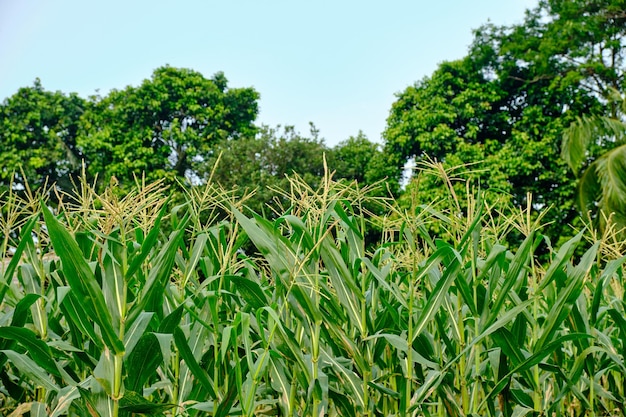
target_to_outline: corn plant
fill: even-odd
[[[521,211],[466,185],[463,202],[449,179],[449,199],[396,208],[389,200],[368,197],[368,189],[334,181],[328,173],[315,190],[294,175],[281,200],[291,202],[270,219],[251,213],[233,193],[214,184],[186,190],[181,199],[169,200],[163,185],[138,182],[135,190],[122,198],[111,188],[99,194],[83,180],[72,197],[59,195],[60,204],[53,210],[34,193],[28,201],[6,194],[3,198],[3,255],[14,254],[2,264],[0,308],[0,408],[4,415],[63,416],[198,415],[483,416],[517,416],[624,415],[624,359],[626,352],[626,319],[621,248],[614,239],[584,230],[556,250],[542,233],[541,216],[530,203]],[[377,245],[366,245],[365,234],[374,222],[383,234]],[[375,217],[364,208],[377,204],[387,207],[387,215]],[[446,173],[435,166],[428,172]]]

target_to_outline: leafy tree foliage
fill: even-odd
[[[18,189],[24,189],[25,177],[31,187],[38,188],[48,179],[49,183],[55,183],[62,189],[68,190],[71,185],[70,178],[80,167],[81,154],[76,145],[76,141],[80,118],[85,108],[85,101],[75,94],[66,95],[60,92],[51,92],[44,89],[37,79],[33,86],[22,88],[14,95],[4,100],[0,107],[0,144],[2,151],[0,155],[0,185],[4,187],[12,186]]]
[[[371,141],[360,131],[356,136],[351,136],[346,140],[341,142],[333,148],[331,155],[332,168],[335,172],[335,178],[357,181],[361,185],[371,185],[376,183],[380,183],[382,188],[386,188],[393,194],[398,194],[399,190],[399,184],[398,180],[400,172],[399,168],[394,164],[388,164],[387,155],[383,153],[380,145]]]
[[[361,186],[370,185],[387,179],[386,173],[394,174],[389,168],[380,169],[384,156],[379,145],[369,141],[362,133],[348,139],[331,148],[326,145],[315,126],[311,124],[309,135],[303,135],[290,126],[272,128],[263,125],[256,136],[222,141],[214,147],[212,156],[201,170],[200,181],[214,181],[229,189],[236,189],[241,196],[246,192],[254,191],[254,196],[247,201],[247,206],[256,212],[269,214],[267,209],[278,209],[278,204],[287,204],[281,191],[289,191],[290,183],[286,176],[299,175],[304,183],[316,190],[325,172],[325,164],[335,180],[358,181]],[[397,183],[391,181],[389,188],[397,190]]]
[[[203,181],[213,180],[228,189],[237,189],[241,195],[254,191],[254,196],[247,201],[247,206],[258,213],[268,212],[268,204],[274,207],[283,201],[278,190],[289,190],[289,182],[285,176],[296,173],[301,176],[304,182],[313,188],[317,187],[324,172],[324,156],[329,154],[330,150],[319,136],[315,127],[311,125],[310,136],[303,136],[291,126],[273,128],[263,125],[256,136],[243,137],[238,140],[223,140],[213,148],[212,155],[200,171]]]
[[[151,78],[136,87],[129,87],[85,100],[73,95],[46,92],[37,80],[34,87],[21,89],[16,95],[6,100],[0,110],[3,145],[12,151],[1,153],[2,182],[11,184],[11,173],[23,166],[26,177],[40,185],[47,177],[69,190],[70,177],[84,162],[89,174],[104,184],[115,183],[122,193],[133,184],[133,176],[145,175],[148,180],[186,178],[193,184],[201,184],[211,180],[240,191],[255,190],[255,196],[247,203],[256,212],[267,211],[266,204],[281,204],[281,191],[290,187],[287,175],[297,174],[312,188],[317,188],[326,168],[335,172],[335,179],[357,180],[363,186],[395,175],[396,167],[387,163],[379,145],[372,143],[361,133],[330,149],[312,124],[309,136],[299,134],[293,127],[277,128],[263,127],[259,129],[253,124],[258,111],[258,94],[251,88],[231,89],[221,72],[208,80],[196,71],[166,67],[156,69]],[[398,190],[397,182],[392,182],[389,189]]]
[[[623,68],[624,2],[616,0],[594,1],[541,1],[536,9],[528,11],[524,23],[508,27],[484,26],[476,31],[473,45],[465,59],[442,63],[432,75],[407,88],[393,105],[385,134],[386,150],[400,166],[413,157],[419,162],[429,156],[443,162],[447,168],[461,164],[470,164],[465,173],[484,189],[493,188],[506,191],[515,205],[525,205],[527,193],[533,193],[536,206],[556,206],[545,220],[552,223],[549,232],[556,237],[569,233],[564,227],[575,219],[575,179],[559,155],[561,139],[564,131],[580,114],[606,111],[605,94],[608,88],[623,83]],[[441,191],[440,184],[425,182],[419,184],[424,200]]]
[[[114,90],[105,97],[95,97],[82,121],[82,129],[78,144],[89,162],[89,173],[102,175],[105,181],[114,175],[121,183],[131,183],[133,174],[138,175],[145,172],[149,179],[183,177],[195,177],[211,154],[214,145],[221,141],[250,136],[255,132],[254,121],[258,112],[258,93],[252,88],[228,89],[226,77],[221,72],[208,79],[198,72],[166,66],[155,70],[151,79],[145,81],[138,87],[129,86],[123,90]]]

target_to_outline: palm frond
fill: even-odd
[[[601,187],[602,196],[598,206],[608,215],[612,214],[616,217],[614,219],[618,224],[626,225],[626,144],[625,144],[609,151],[596,160],[589,168],[595,171]]]
[[[579,169],[584,166],[586,161],[590,156],[589,151],[592,145],[596,144],[600,144],[607,141],[620,142],[624,139],[626,132],[626,123],[618,119],[604,116],[591,115],[577,118],[563,133],[562,143],[561,156],[575,173],[578,173]]]

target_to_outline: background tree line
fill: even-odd
[[[569,236],[569,224],[578,222],[578,213],[592,209],[592,220],[602,224],[603,214],[616,212],[616,219],[626,225],[626,148],[621,146],[624,139],[624,66],[626,19],[626,0],[541,0],[519,24],[508,26],[485,25],[477,29],[466,57],[440,64],[434,73],[401,91],[391,109],[382,148],[359,134],[329,148],[313,126],[307,136],[291,128],[256,126],[259,95],[253,88],[231,88],[222,72],[208,79],[194,70],[160,67],[141,85],[83,99],[77,95],[46,91],[39,81],[8,98],[0,105],[0,187],[23,187],[24,176],[34,188],[42,185],[46,178],[62,190],[70,189],[70,179],[79,173],[84,160],[88,175],[106,185],[114,177],[122,191],[131,185],[136,174],[151,180],[163,178],[169,183],[203,184],[210,177],[228,187],[259,188],[249,206],[260,212],[276,195],[271,189],[285,187],[285,174],[297,173],[314,186],[323,172],[323,154],[336,177],[372,184],[384,179],[401,205],[431,201],[445,190],[434,176],[414,175],[403,194],[399,186],[404,165],[411,160],[419,163],[433,157],[447,169],[463,165],[454,175],[471,179],[473,185],[487,191],[486,198],[505,198],[522,207],[531,192],[535,208],[554,206],[547,216],[548,235],[556,238]]]
[[[579,221],[578,213],[592,209],[592,221],[602,222],[603,215],[618,211],[617,220],[625,225],[626,177],[624,153],[619,146],[624,140],[624,108],[619,105],[625,88],[624,69],[626,18],[626,2],[622,0],[541,0],[536,8],[527,11],[522,23],[510,26],[485,25],[476,30],[473,42],[466,57],[442,63],[432,75],[417,82],[400,93],[392,107],[384,135],[386,142],[385,153],[398,167],[413,157],[418,163],[428,157],[439,159],[447,169],[467,163],[466,173],[484,190],[495,190],[498,198],[507,197],[516,205],[525,207],[528,193],[532,193],[535,208],[553,206],[543,221],[549,224],[548,235],[555,238],[571,235],[570,224]],[[409,185],[421,199],[441,192],[442,188],[436,180],[421,178]],[[611,149],[620,150],[620,154],[611,152],[613,158],[598,158]],[[578,185],[578,177],[587,172],[587,179]]]
[[[302,135],[291,127],[271,127],[254,125],[258,112],[259,94],[252,88],[229,88],[224,74],[218,73],[208,79],[196,71],[165,66],[155,70],[151,77],[138,86],[112,91],[107,95],[82,98],[75,94],[46,91],[38,79],[33,86],[23,88],[0,104],[0,186],[22,189],[27,181],[31,187],[39,188],[47,181],[63,191],[70,191],[72,179],[79,175],[84,161],[89,178],[107,185],[113,178],[122,191],[134,185],[134,178],[144,175],[148,181],[163,179],[171,185],[176,183],[203,184],[211,175],[225,186],[259,190],[250,203],[254,209],[261,210],[274,196],[270,188],[280,188],[286,174],[298,173],[313,186],[324,171],[324,155],[337,177],[371,183],[383,178],[374,166],[382,154],[381,149],[360,133],[330,149],[312,124],[309,136]]]

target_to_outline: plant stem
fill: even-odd
[[[119,401],[121,397],[122,381],[122,375],[123,353],[115,355],[113,359],[114,361],[114,377],[113,394],[112,398],[113,402],[113,417],[118,417],[119,413]]]

